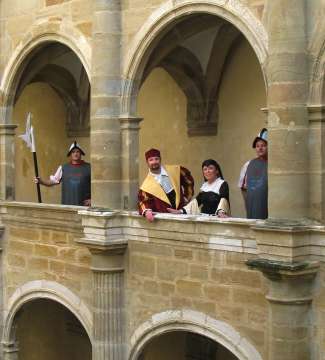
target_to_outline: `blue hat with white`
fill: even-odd
[[[268,132],[266,128],[263,128],[258,135],[254,140],[252,146],[254,148],[256,147],[256,143],[260,140],[264,141],[267,145],[268,139]]]

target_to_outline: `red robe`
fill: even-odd
[[[160,184],[155,180],[154,176],[149,173],[140,188],[138,195],[138,206],[140,215],[143,215],[146,210],[150,209],[154,212],[167,212],[166,209],[172,207],[172,206],[166,194]],[[176,208],[179,209],[186,205],[190,200],[194,193],[194,180],[189,170],[178,165],[166,165],[164,167],[168,175],[176,195]]]

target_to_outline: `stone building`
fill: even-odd
[[[323,259],[325,255],[325,133],[324,129],[325,3],[321,0],[0,0],[0,198],[1,246],[0,299],[1,359],[41,360],[46,359],[93,360],[201,360],[321,360],[325,358],[325,277]],[[201,183],[200,163],[205,158],[217,158],[230,186],[233,219],[160,215],[152,225],[134,212],[138,185],[146,172],[143,151],[152,146],[161,148],[164,163],[180,163],[191,169],[197,185]],[[32,158],[17,135],[23,133],[27,112],[33,114],[41,175],[48,176],[65,160],[66,148],[75,138],[81,143],[92,166],[92,209],[59,205],[60,189],[43,189],[44,204],[37,204],[34,186]],[[246,220],[241,197],[236,185],[241,165],[253,156],[251,141],[263,126],[269,129],[269,218],[265,221]]]

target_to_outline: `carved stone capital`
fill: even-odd
[[[15,134],[15,130],[17,127],[17,125],[13,124],[0,124],[0,136],[6,135],[9,136],[14,136]]]

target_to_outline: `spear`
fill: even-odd
[[[33,159],[34,165],[35,177],[37,178],[39,177],[38,166],[36,149],[35,145],[34,132],[33,125],[32,127],[31,122],[32,114],[29,112],[27,116],[26,123],[26,130],[25,134],[18,136],[26,143],[27,147],[31,149],[31,151],[33,154]],[[38,201],[40,203],[42,203],[40,187],[40,183],[38,181],[36,184],[37,189]]]

